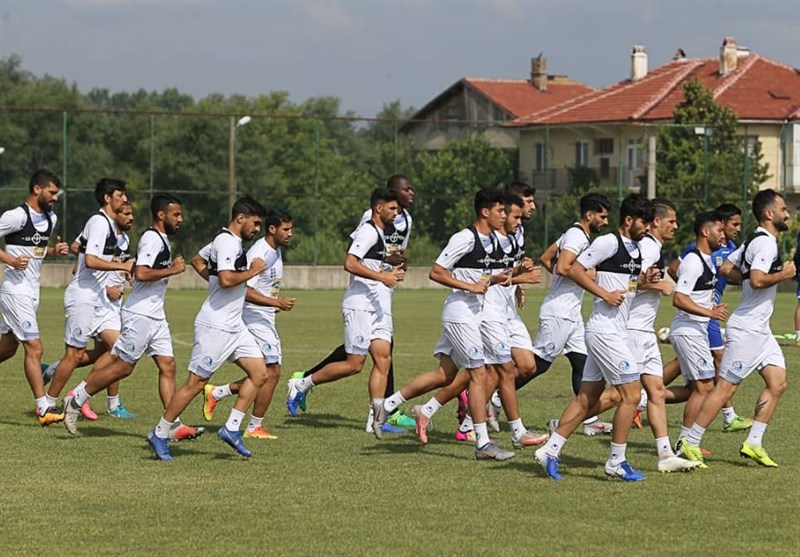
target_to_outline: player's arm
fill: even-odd
[[[716,305],[709,309],[703,307],[694,302],[691,297],[687,293],[676,291],[673,296],[673,306],[678,309],[690,314],[707,317],[720,321],[724,321],[728,317],[727,304],[722,304]]]
[[[69,252],[73,255],[78,255],[80,248],[80,243],[79,239],[75,239],[70,245],[69,248]]]
[[[541,267],[535,265],[530,271],[523,271],[513,276],[511,283],[514,284],[539,284],[542,280],[542,274]]]
[[[450,271],[440,265],[435,263],[432,267],[429,273],[429,279],[437,283],[450,288],[457,289],[473,293],[482,294],[488,289],[489,283],[489,279],[482,279],[475,283],[468,283],[455,278],[451,275]]]
[[[134,276],[137,281],[146,282],[156,281],[185,272],[186,267],[183,257],[176,257],[172,262],[171,266],[161,269],[154,269],[150,266],[137,264],[134,268]]]
[[[395,287],[398,282],[401,281],[404,275],[404,271],[398,267],[394,267],[392,272],[387,273],[369,269],[355,253],[348,253],[343,266],[345,271],[359,277],[374,280],[380,282],[391,288]]]
[[[248,286],[247,288],[245,300],[253,304],[266,307],[274,307],[282,311],[290,311],[295,306],[295,298],[275,297],[267,296],[258,292],[255,288]]]
[[[23,229],[25,225],[25,221],[20,219],[14,210],[8,210],[0,216],[0,238],[3,238],[9,234],[16,232]],[[27,267],[30,257],[23,255],[16,257],[12,257],[4,250],[0,248],[0,262],[10,266],[17,270],[23,270]]]
[[[542,265],[548,272],[553,272],[553,263],[555,259],[558,249],[557,243],[553,242],[540,256],[539,258]]]
[[[113,261],[106,261],[95,255],[87,253],[84,260],[86,267],[90,269],[102,271],[122,271],[130,273],[135,261],[131,260],[125,262]]]
[[[209,280],[208,261],[198,253],[193,257],[191,261],[191,265],[198,275],[202,277],[205,281]]]
[[[781,271],[771,274],[759,269],[751,269],[749,278],[751,286],[756,289],[761,289],[768,288],[781,282],[795,277],[796,273],[796,267],[793,261],[789,261],[783,265]]]
[[[681,260],[680,258],[676,258],[671,261],[667,268],[667,274],[676,282],[678,278],[677,272],[679,265],[680,267]]]
[[[221,288],[229,288],[234,287],[246,282],[251,278],[259,274],[264,268],[266,264],[262,258],[255,258],[251,263],[249,268],[243,271],[227,270],[218,270],[218,283]]]
[[[610,292],[602,288],[594,279],[590,274],[590,270],[583,266],[580,262],[577,261],[570,267],[568,276],[574,282],[582,288],[610,305],[615,306],[620,306],[625,296],[625,291],[616,291]]]
[[[743,277],[741,272],[739,268],[728,258],[719,269],[719,274],[725,277],[728,283],[731,284],[737,285],[741,284]]]

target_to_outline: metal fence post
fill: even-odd
[[[68,117],[66,111],[62,111],[62,145],[63,149],[62,174],[61,178],[62,180],[63,201],[62,236],[63,241],[69,241],[67,233],[67,227],[68,215],[67,202],[68,196],[67,192],[68,176],[68,169],[67,158],[68,154],[67,125]]]
[[[319,187],[320,161],[320,120],[314,119],[315,147],[315,162],[314,185],[313,235],[313,265],[317,267],[319,258],[318,233],[318,224],[320,188]]]

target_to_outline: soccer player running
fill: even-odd
[[[432,267],[429,275],[429,279],[452,289],[444,304],[441,317],[442,334],[433,354],[439,358],[440,364],[436,370],[420,374],[385,401],[384,407],[389,411],[410,399],[453,383],[460,369],[465,368],[469,374],[469,411],[473,419],[476,438],[475,455],[478,460],[505,460],[513,457],[514,453],[502,449],[489,439],[486,421],[486,405],[488,401],[487,376],[484,353],[484,344],[481,332],[484,297],[491,284],[507,283],[510,277],[508,273],[494,273],[501,250],[494,232],[503,227],[505,219],[505,196],[500,190],[482,189],[475,194],[474,205],[476,219],[472,225],[452,236]],[[426,405],[419,409],[428,419],[433,413],[433,408]]]
[[[654,326],[660,303],[660,297],[672,295],[674,287],[671,281],[662,280],[665,276],[665,266],[662,250],[663,244],[673,238],[678,226],[675,205],[665,199],[657,198],[651,201],[654,209],[653,219],[648,223],[649,232],[637,243],[641,254],[643,270],[656,270],[655,281],[644,283],[638,288],[630,306],[626,332],[640,373],[640,381],[647,395],[648,420],[655,440],[658,459],[657,468],[662,473],[694,469],[699,464],[676,456],[669,440],[666,407],[666,390],[663,379],[663,365]]]
[[[404,277],[403,264],[391,265],[385,261],[388,252],[385,237],[385,228],[393,222],[400,210],[397,194],[386,188],[377,188],[371,194],[372,218],[357,228],[345,260],[344,269],[351,274],[349,285],[344,295],[342,306],[344,321],[344,342],[347,358],[344,362],[339,361],[330,363],[318,371],[301,379],[290,378],[288,384],[287,408],[291,416],[296,416],[300,405],[308,390],[314,386],[332,382],[360,373],[365,363],[367,354],[372,357],[373,365],[369,380],[369,394],[374,416],[373,433],[380,440],[384,431],[382,427],[388,417],[383,408],[388,370],[391,360],[391,340],[393,335],[392,312],[392,299],[394,288]]]
[[[773,312],[778,283],[795,278],[796,268],[793,261],[783,263],[778,252],[777,237],[788,228],[789,212],[784,198],[771,188],[757,192],[752,203],[752,211],[759,225],[753,235],[730,257],[720,270],[724,274],[735,266],[741,271],[743,290],[740,303],[727,322],[725,351],[721,362],[719,380],[700,408],[697,418],[682,443],[681,450],[686,457],[698,461],[703,461],[700,444],[707,428],[719,412],[724,402],[732,397],[741,382],[755,371],[759,372],[765,384],[756,404],[754,420],[747,439],[740,448],[740,455],[768,467],[778,467],[777,463],[770,458],[762,443],[765,431],[787,386],[785,359],[770,329],[770,319]]]
[[[711,319],[722,321],[728,317],[727,305],[715,301],[717,277],[712,255],[725,241],[722,218],[714,212],[701,212],[695,217],[694,228],[696,239],[694,248],[685,254],[677,270],[677,282],[672,304],[678,309],[670,326],[670,339],[676,354],[681,372],[689,384],[690,394],[684,407],[683,420],[679,441],[687,436],[702,404],[713,388],[715,372],[707,328]],[[680,453],[680,442],[677,447]]]
[[[41,362],[43,347],[38,325],[37,312],[39,304],[41,265],[46,256],[66,256],[69,247],[57,237],[54,247],[48,247],[49,239],[56,227],[57,218],[51,207],[57,202],[61,184],[59,177],[49,170],[41,169],[33,173],[29,181],[29,194],[24,204],[0,214],[0,238],[5,238],[5,249],[0,249],[0,261],[6,265],[0,288],[0,362],[6,361],[15,355],[20,342],[24,350],[24,372],[35,399],[37,420],[43,427],[61,421],[64,415],[54,407],[57,400],[46,397],[41,371]]]
[[[248,281],[243,313],[244,322],[259,344],[267,370],[267,379],[255,399],[251,416],[244,434],[244,438],[277,439],[275,435],[263,427],[263,421],[270,404],[281,373],[282,350],[276,326],[277,311],[291,311],[295,304],[295,298],[281,297],[283,268],[282,249],[289,245],[292,235],[292,217],[282,210],[269,210],[265,221],[266,235],[254,243],[247,253],[248,262],[260,257],[267,263],[260,273]],[[219,387],[208,383],[203,390],[204,401],[203,412],[205,420],[210,421],[218,401],[238,393],[246,378]],[[201,268],[201,276],[206,275]]]
[[[563,479],[559,471],[559,457],[566,440],[588,415],[594,415],[607,381],[616,390],[621,398],[614,415],[610,454],[605,464],[605,474],[626,481],[641,481],[646,476],[635,470],[628,462],[625,454],[628,435],[640,393],[639,369],[628,342],[627,325],[630,307],[640,282],[648,280],[642,273],[642,258],[637,244],[647,231],[647,223],[653,220],[653,206],[646,198],[638,194],[631,194],[623,200],[620,209],[620,223],[617,231],[597,237],[570,268],[569,276],[575,283],[595,296],[593,308],[586,326],[585,339],[588,353],[582,383],[578,394],[565,409],[555,430],[546,444],[535,452],[535,457],[550,478],[556,480]],[[595,270],[596,276],[592,278],[591,270]]]
[[[243,322],[242,313],[247,281],[259,274],[265,267],[264,259],[256,258],[248,263],[242,242],[251,239],[259,231],[266,212],[263,206],[250,196],[243,196],[233,204],[229,225],[220,230],[212,242],[208,255],[208,295],[195,319],[194,328],[194,339],[187,380],[170,399],[160,420],[148,436],[148,441],[160,461],[173,461],[169,448],[170,435],[178,418],[195,397],[202,392],[213,373],[227,361],[233,361],[247,374],[226,424],[218,430],[217,437],[243,456],[251,457],[252,453],[244,444],[240,429],[245,413],[266,381],[267,371],[258,343]]]
[[[87,376],[65,399],[65,427],[70,434],[77,435],[77,423],[81,408],[96,393],[128,377],[145,354],[151,356],[159,371],[158,389],[164,408],[168,404],[175,392],[176,365],[170,333],[164,310],[164,303],[169,277],[185,272],[185,263],[182,257],[172,258],[169,236],[176,234],[183,221],[181,200],[170,194],[157,194],[152,199],[150,205],[152,225],[140,236],[133,275],[134,281],[133,289],[121,310],[122,331],[107,355],[100,359]],[[205,430],[182,425],[178,419],[170,435],[172,439],[193,439],[202,434]]]
[[[393,221],[384,227],[384,235],[388,253],[384,261],[393,266],[402,264],[404,269],[407,259],[406,252],[410,238],[412,223],[412,217],[408,210],[412,207],[415,199],[415,192],[411,179],[404,175],[397,174],[390,177],[387,181],[386,187],[397,195],[397,200],[400,207],[400,211]],[[347,360],[347,353],[343,344],[334,349],[331,354],[316,365],[306,371],[295,372],[292,377],[298,379],[309,376],[324,368],[328,364],[336,362],[343,362]],[[414,420],[408,416],[401,410],[397,410],[390,415],[387,421],[383,426],[384,432],[393,433],[403,433],[402,428],[414,427]],[[390,396],[394,391],[394,375],[393,360],[389,366],[385,396]],[[373,412],[371,404],[365,429],[367,433],[373,433]],[[372,212],[371,208],[364,212],[359,224],[364,224],[372,219]],[[302,411],[306,411],[307,397],[309,391],[301,401],[299,407]],[[393,351],[394,343],[392,338],[390,347]],[[355,230],[350,236],[352,241],[355,234]]]

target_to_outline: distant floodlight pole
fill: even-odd
[[[707,205],[708,201],[709,180],[708,173],[708,163],[709,137],[713,135],[713,127],[709,126],[696,126],[694,129],[695,134],[703,137],[704,157],[704,198],[703,196],[704,205]]]
[[[253,119],[248,115],[242,117],[237,121],[232,115],[229,119],[229,182],[228,186],[229,198],[229,210],[232,210],[237,193],[236,188],[236,171],[235,154],[236,128],[247,124]]]

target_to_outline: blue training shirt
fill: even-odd
[[[737,249],[737,245],[732,241],[728,241],[727,244],[712,252],[711,258],[717,278],[717,282],[715,288],[714,303],[718,305],[721,301],[723,293],[727,283],[727,279],[723,276],[719,274],[719,270],[729,255]],[[680,253],[680,258],[683,259],[687,253],[696,248],[696,242],[692,242]]]

